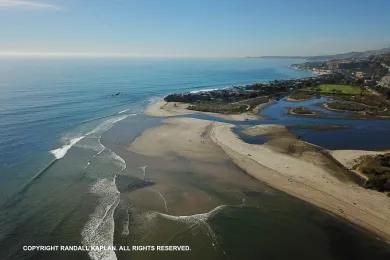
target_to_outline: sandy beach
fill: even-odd
[[[177,102],[172,102],[170,103],[163,100],[159,100],[150,104],[146,109],[145,112],[146,115],[156,117],[168,117],[184,115],[195,114],[203,114],[212,116],[228,120],[240,121],[261,119],[262,117],[256,113],[263,107],[268,104],[262,104],[256,107],[253,112],[249,112],[238,114],[222,114],[216,113],[195,111],[187,109],[188,105],[189,104]]]
[[[322,165],[318,162],[324,159],[322,153],[311,152],[311,160],[296,157],[282,150],[278,151],[277,146],[273,146],[272,142],[264,145],[254,145],[248,144],[239,139],[231,130],[233,126],[229,124],[215,123],[211,131],[211,137],[230,157],[235,163],[252,176],[268,184],[273,187],[318,206],[346,219],[373,232],[386,240],[390,240],[390,225],[388,224],[390,213],[390,199],[384,194],[376,191],[365,189],[344,178],[340,178],[340,172],[336,172],[333,166],[327,165]],[[262,133],[272,133],[274,129],[280,132],[280,126],[257,126],[258,129],[264,128]]]
[[[154,185],[132,192],[129,197],[132,203],[143,209],[155,209],[161,212],[177,215],[188,215],[207,212],[218,206],[227,204],[239,205],[243,198],[243,192],[256,192],[263,189],[263,185],[256,182],[232,162],[222,149],[211,140],[210,133],[212,122],[205,120],[190,118],[178,118],[166,118],[159,126],[147,129],[131,143],[126,147],[130,154],[127,159],[135,161],[137,156],[143,158],[141,164],[148,165],[145,170],[147,179],[153,181]],[[149,205],[150,201],[156,205]]]
[[[351,159],[362,153],[355,151],[329,152],[322,148],[297,139],[282,125],[259,125],[245,129],[245,133],[251,135],[266,135],[271,138],[266,144],[259,145],[245,143],[231,130],[235,125],[188,118],[173,118],[165,120],[159,128],[145,131],[142,136],[133,142],[129,147],[131,151],[150,156],[181,156],[190,160],[198,160],[211,162],[222,158],[212,145],[204,140],[209,139],[223,150],[232,161],[249,175],[273,187],[328,211],[364,228],[374,233],[385,240],[390,241],[390,227],[389,223],[390,211],[390,199],[383,193],[366,189],[353,182],[347,164]],[[145,113],[155,116],[174,116],[190,114],[183,104],[170,104],[160,101],[149,106]]]
[[[221,156],[221,151],[210,142],[207,141],[212,125],[210,121],[204,120],[184,118],[168,118],[158,127],[145,130],[142,135],[138,138],[129,146],[129,150],[136,153],[148,156],[161,156],[170,159],[180,156],[190,160],[205,161],[213,162],[214,161],[223,160],[225,156]]]

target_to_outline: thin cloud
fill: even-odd
[[[33,1],[27,0],[0,0],[0,8],[14,8],[33,9],[59,9],[58,6],[42,2]]]

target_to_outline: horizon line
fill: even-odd
[[[53,58],[254,58],[279,57],[310,57],[331,55],[348,53],[351,52],[361,52],[386,49],[390,47],[383,48],[374,49],[358,50],[352,50],[343,52],[325,53],[321,53],[305,55],[299,54],[254,54],[250,55],[246,54],[240,55],[197,55],[175,54],[148,54],[125,52],[84,52],[51,51],[47,52],[43,51],[24,51],[6,50],[0,51],[0,57],[17,57],[24,58],[22,57]]]
[[[138,54],[126,52],[50,52],[18,51],[0,51],[0,58],[8,58],[6,57],[15,58],[245,58],[249,56],[247,55],[191,55],[165,54]]]

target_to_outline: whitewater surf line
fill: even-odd
[[[213,216],[225,208],[230,206],[224,205],[220,205],[210,211],[205,213],[201,213],[187,216],[176,216],[162,213],[158,212],[153,212],[151,216],[159,216],[164,218],[170,220],[182,223],[189,225],[189,228],[175,234],[164,243],[168,244],[181,234],[186,233],[192,230],[197,227],[205,227],[208,235],[209,235],[213,248],[217,251],[217,239],[216,235],[214,231],[208,222],[209,218]]]
[[[119,114],[123,114],[129,111],[131,109],[127,109],[123,110],[117,113]]]
[[[71,139],[68,144],[66,144],[59,148],[51,150],[50,153],[54,155],[56,159],[60,159],[64,157],[71,148],[85,137],[88,135],[84,135],[82,136],[76,137]]]
[[[137,114],[138,113],[126,114],[130,109],[129,108],[126,112],[125,110],[115,113],[105,116],[98,117],[90,119],[85,120],[81,122],[80,123],[80,124],[84,124],[95,121],[102,119],[103,119],[116,116],[125,114],[127,116],[136,116]]]
[[[106,178],[98,180],[91,188],[90,192],[99,197],[99,203],[95,210],[90,216],[90,218],[85,225],[81,232],[82,239],[81,243],[85,246],[107,246],[105,247],[113,246],[115,224],[114,219],[114,212],[120,201],[120,193],[117,188],[116,183],[116,174],[111,181]],[[103,260],[101,259],[113,260],[117,259],[115,252],[112,250],[107,251],[89,251],[88,253],[91,259],[96,260]]]
[[[68,143],[58,148],[49,151],[55,158],[47,164],[44,168],[39,171],[24,185],[23,185],[21,189],[4,203],[0,208],[8,208],[10,207],[22,199],[22,195],[30,188],[32,184],[44,175],[58,160],[62,159],[73,146],[89,135],[97,133],[101,131],[103,132],[107,131],[112,128],[112,126],[118,122],[123,120],[131,115],[124,115],[117,118],[113,118],[113,120],[108,120],[103,122],[85,135],[80,136],[72,138]],[[119,161],[122,167],[122,171],[126,168],[126,164],[122,158],[110,150],[110,152],[114,154],[112,159]],[[107,148],[100,143],[101,136],[97,137],[98,142],[103,148],[97,153],[95,157],[103,152]]]
[[[119,167],[121,167],[121,172],[125,170],[127,166],[125,161],[122,157],[118,155],[110,149],[108,148],[106,148],[110,153],[112,159],[117,162],[119,163]]]

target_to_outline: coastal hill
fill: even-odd
[[[390,47],[386,48],[376,50],[372,50],[357,52],[349,52],[345,53],[328,55],[306,56],[258,56],[260,57],[253,56],[249,56],[245,58],[260,58],[281,59],[305,59],[309,61],[326,61],[338,59],[360,59],[367,58],[374,55],[374,56],[383,54],[390,53]]]

